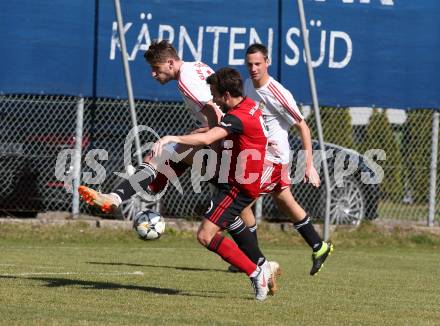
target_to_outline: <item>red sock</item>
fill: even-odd
[[[245,273],[249,276],[257,269],[257,265],[250,260],[238,247],[234,242],[227,238],[221,235],[216,234],[209,244],[208,249],[216,253],[222,257],[222,259],[235,266]]]

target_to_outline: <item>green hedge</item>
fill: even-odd
[[[351,117],[348,108],[342,108],[322,107],[320,110],[324,141],[332,143],[349,148],[353,148],[353,132],[351,122]],[[307,120],[307,122],[311,130],[313,139],[318,139],[315,116],[313,112]]]
[[[366,129],[361,144],[355,144],[353,140],[353,130],[349,110],[345,108],[322,107],[320,111],[325,141],[357,150],[362,154],[369,149],[383,149],[386,153],[387,159],[383,161],[378,161],[385,173],[384,179],[381,185],[381,192],[384,197],[395,202],[402,202],[404,194],[404,181],[415,203],[425,204],[428,202],[431,153],[432,110],[418,110],[408,111],[408,119],[404,125],[396,126],[397,132],[393,129],[387,118],[384,110],[374,110]],[[318,139],[315,118],[313,112],[306,121],[311,128],[312,138]],[[440,184],[440,168],[437,169],[437,183]],[[437,199],[440,203],[440,190],[437,190]],[[440,167],[440,147],[439,149],[438,166]]]
[[[384,178],[380,186],[382,196],[390,200],[400,202],[403,198],[403,194],[402,159],[400,149],[390,124],[386,116],[385,111],[373,110],[373,113],[368,124],[365,136],[361,146],[362,153],[364,153],[370,149],[383,149],[386,154],[386,161],[378,161],[378,164],[381,165],[384,171]]]

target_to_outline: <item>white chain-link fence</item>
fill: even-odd
[[[322,108],[321,112],[330,165],[332,188],[331,216],[335,222],[344,223],[356,222],[363,218],[388,218],[402,220],[427,220],[431,153],[432,110],[418,110],[414,111],[331,108]],[[54,176],[57,156],[61,150],[73,148],[75,140],[76,106],[78,98],[65,96],[25,95],[2,95],[0,99],[0,212],[11,214],[49,210],[71,210],[72,195],[66,191],[63,183]],[[127,102],[122,100],[86,99],[84,112],[83,157],[93,149],[104,149],[108,155],[107,159],[99,160],[106,172],[105,181],[92,187],[106,192],[113,188],[119,178],[112,172],[123,171],[123,150],[125,139],[132,126]],[[193,121],[182,103],[173,103],[137,101],[136,106],[139,125],[151,126],[159,135],[172,134],[183,134],[194,127]],[[206,206],[210,196],[208,184],[203,182],[200,194],[193,192],[189,170],[180,179],[185,194],[180,194],[173,186],[169,187],[160,204],[163,215],[192,218],[199,216]],[[317,189],[298,182],[292,188],[296,198],[312,215],[319,218],[324,216],[325,202],[325,185]],[[371,170],[363,155],[369,149],[383,149],[386,154],[386,161],[374,160],[384,170],[384,180],[379,184],[364,184],[361,173],[371,174]],[[336,186],[334,164],[342,152],[347,170],[354,162],[358,168],[348,177],[344,177],[342,186]],[[284,221],[284,215],[277,208],[270,196],[266,196],[263,201],[262,217]],[[301,143],[293,131],[290,141],[295,152],[301,148]],[[305,107],[308,124],[315,130],[313,113],[309,115]],[[150,134],[141,133],[141,143],[152,141]],[[83,172],[96,173],[83,161]],[[292,176],[296,179],[296,158],[294,154]],[[130,202],[123,207],[125,216],[132,207]],[[81,212],[98,213],[82,205]],[[440,192],[437,186],[437,212],[439,212]],[[319,166],[319,155],[315,155],[316,166]],[[318,144],[314,141],[314,148],[318,150]],[[67,165],[66,174],[70,173]]]
[[[348,109],[338,108],[320,108],[323,122],[324,138],[326,142],[335,143],[348,148],[352,148],[360,153],[364,153],[370,149],[383,149],[386,154],[386,160],[378,161],[384,172],[384,178],[379,187],[377,214],[379,217],[404,220],[427,220],[428,213],[430,169],[432,149],[432,134],[433,110],[410,110],[355,108]],[[437,186],[436,197],[437,201],[436,210],[436,221],[440,213],[439,208],[440,192]],[[312,115],[310,118],[312,130],[315,130]],[[436,169],[437,181],[439,176],[439,168]]]

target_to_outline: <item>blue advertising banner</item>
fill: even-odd
[[[202,61],[215,69],[224,66],[233,66],[245,73],[244,58],[245,50],[249,43],[262,42],[269,45],[273,52],[277,52],[276,31],[278,27],[278,13],[275,1],[259,0],[235,0],[233,5],[221,0],[187,0],[183,1],[169,0],[143,1],[129,0],[123,2],[125,34],[135,97],[162,100],[181,100],[174,81],[163,87],[150,77],[150,69],[142,55],[153,39],[169,39],[184,61]],[[104,1],[100,7],[100,24],[98,83],[98,96],[125,96],[126,90],[124,83],[118,34],[114,11],[113,1]],[[265,15],[252,15],[254,11]]]
[[[0,45],[0,92],[7,93],[58,94],[75,95],[82,94],[89,95],[92,89],[93,73],[93,55],[94,17],[95,5],[93,1],[85,0],[68,1],[64,0],[14,0],[14,1],[0,1],[0,31],[2,38]]]
[[[436,0],[412,1],[386,0],[304,0],[313,62],[320,104],[324,105],[393,107],[400,108],[440,108],[440,2]],[[296,0],[237,0],[230,2],[215,0],[121,0],[124,19],[124,32],[126,37],[135,98],[166,101],[180,100],[174,81],[163,87],[150,77],[150,70],[142,55],[153,39],[170,39],[184,61],[200,60],[216,69],[223,66],[234,66],[247,78],[244,56],[246,47],[253,42],[262,42],[268,46],[271,56],[271,74],[291,90],[298,102],[308,105],[311,101]],[[64,0],[17,0],[0,3],[0,29],[4,39],[0,46],[0,91],[6,93],[42,93],[126,98],[126,91],[113,0],[78,0],[73,2]]]
[[[434,0],[412,1],[390,0],[347,0],[343,1],[331,0],[304,0],[312,58],[320,103],[326,105],[375,106],[405,108],[440,108],[440,18],[440,1]],[[283,56],[281,80],[291,89],[299,100],[307,103],[311,102],[307,80],[306,69],[302,55],[302,42],[300,38],[296,1],[285,1],[283,13],[283,39],[282,48]]]

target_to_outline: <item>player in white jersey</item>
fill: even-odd
[[[159,42],[154,41],[144,55],[152,70],[152,77],[160,83],[165,84],[174,79],[178,82],[178,89],[191,115],[195,120],[198,126],[191,133],[206,132],[209,128],[217,125],[222,115],[221,111],[213,101],[210,88],[206,81],[207,77],[214,72],[208,65],[201,62],[185,62],[180,59],[176,51],[168,41],[164,40]],[[197,149],[189,146],[174,144],[168,151],[173,154],[180,154],[191,148],[192,152],[177,163],[171,159],[166,160],[152,157],[151,153],[146,156],[142,165],[137,168],[135,174],[124,180],[109,194],[101,194],[88,187],[80,186],[79,191],[83,200],[90,204],[98,207],[103,211],[109,213],[119,206],[122,202],[129,199],[135,194],[148,188],[155,194],[165,187],[169,179],[173,180],[184,172],[192,163],[193,156]]]
[[[270,193],[280,209],[290,217],[296,228],[313,250],[312,258],[313,264],[310,274],[314,275],[321,269],[326,258],[333,250],[333,244],[322,241],[314,228],[310,218],[301,206],[295,200],[290,190],[291,182],[290,178],[289,163],[290,146],[288,140],[288,133],[291,127],[295,126],[299,133],[306,156],[306,164],[304,181],[311,183],[314,187],[319,187],[320,183],[319,175],[313,165],[311,136],[309,128],[299,110],[291,93],[268,74],[269,61],[267,48],[261,44],[253,44],[246,50],[246,62],[250,78],[245,81],[245,94],[260,104],[265,122],[268,128],[268,146],[267,150],[261,190],[262,194]],[[255,218],[249,205],[240,215],[248,227],[256,234],[256,227]]]
[[[302,115],[298,109],[291,93],[287,90],[276,80],[269,76],[268,80],[262,87],[255,88],[253,84],[252,79],[248,78],[245,82],[244,90],[246,95],[259,102],[268,132],[268,149],[266,155],[266,159],[275,164],[288,164],[289,160],[290,144],[289,146],[288,135],[290,127],[301,123],[304,119]]]
[[[208,119],[211,109],[207,105],[212,106],[212,96],[209,87],[207,87],[206,78],[213,73],[213,72],[209,66],[201,62],[183,62],[182,60],[177,78],[178,84],[178,89],[185,103],[186,108],[188,109],[191,115],[197,122],[201,128],[208,128]],[[153,63],[153,77],[162,83],[160,79],[160,72],[154,73],[155,66]],[[203,132],[199,128],[198,132]]]

